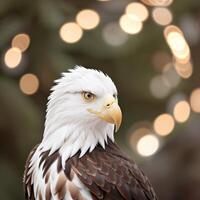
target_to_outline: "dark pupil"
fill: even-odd
[[[89,93],[87,94],[87,98],[91,98],[92,95]]]

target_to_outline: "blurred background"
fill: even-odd
[[[60,77],[60,73],[77,65],[99,69],[110,75],[118,87],[119,95],[119,101],[123,111],[123,123],[120,131],[116,135],[117,142],[144,170],[149,177],[160,199],[165,200],[200,200],[200,194],[200,66],[200,0],[143,0],[139,1],[119,0],[56,0],[37,0],[33,1],[21,0],[0,0],[0,7],[0,111],[0,199],[8,200],[23,199],[22,179],[25,161],[32,147],[40,142],[43,134],[46,104],[50,88],[53,84],[53,80]]]

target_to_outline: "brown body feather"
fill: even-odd
[[[56,186],[56,192],[58,193],[59,199],[63,199],[66,191],[65,190],[69,190],[71,195],[72,199],[84,200],[83,196],[79,193],[78,189],[71,181],[73,178],[74,174],[76,174],[83,184],[87,187],[91,194],[94,200],[156,200],[157,198],[154,191],[147,178],[144,174],[137,166],[134,162],[121,152],[117,145],[113,142],[109,141],[104,150],[99,144],[91,153],[86,153],[83,157],[79,158],[79,152],[74,156],[66,161],[65,170],[62,169],[61,160],[58,151],[53,154],[49,156],[49,150],[41,154],[41,162],[43,169],[43,176],[47,185],[46,190],[46,200],[51,199],[51,193],[48,184],[48,170],[50,165],[57,160],[57,172],[59,177],[58,182]],[[28,174],[29,164],[30,166],[30,160],[35,151],[36,147],[31,153],[27,161],[24,177],[25,192],[25,196],[26,200],[35,200],[33,192],[34,183],[31,185],[31,174]]]

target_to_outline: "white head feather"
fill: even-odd
[[[63,73],[61,78],[55,81],[56,85],[51,88],[52,92],[49,98],[46,117],[44,135],[41,145],[43,150],[50,150],[50,154],[59,149],[59,151],[62,157],[63,165],[65,160],[77,153],[80,149],[80,156],[83,156],[88,150],[92,151],[98,143],[104,148],[108,138],[114,141],[114,125],[104,121],[95,115],[87,111],[88,108],[98,110],[106,94],[117,95],[117,91],[115,85],[109,77],[100,71],[92,69],[87,69],[83,67],[76,66],[75,68],[66,73]],[[85,102],[82,96],[83,91],[94,93],[96,97],[95,101],[89,102]]]

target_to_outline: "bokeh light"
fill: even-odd
[[[31,95],[37,92],[37,91],[39,87],[39,81],[36,75],[32,74],[28,73],[30,74],[26,74],[24,75],[20,78],[19,85],[21,90],[24,94]]]
[[[175,123],[173,117],[169,114],[165,113],[160,115],[155,119],[154,124],[154,129],[158,135],[165,136],[171,133],[173,130],[175,126]]]
[[[102,35],[103,33],[103,38],[107,44],[108,43],[110,45],[115,46],[119,46],[123,44],[127,41],[128,37],[126,33],[121,30],[121,28],[120,28],[118,23],[110,23],[106,25],[103,30]]]
[[[160,25],[164,26],[170,24],[172,22],[173,18],[171,11],[167,8],[162,8],[162,7],[160,8],[155,8],[152,13],[152,16],[155,22]]]
[[[68,43],[75,43],[79,41],[82,37],[83,35],[83,31],[80,26],[73,22],[68,22],[70,23],[65,23],[60,29],[60,36],[62,40]]]
[[[152,6],[168,6],[172,4],[173,2],[173,0],[140,0],[147,5]]]
[[[164,98],[168,96],[170,92],[170,88],[169,86],[163,77],[164,76],[156,76],[151,79],[149,87],[150,87],[151,94],[155,97],[159,99],[160,99]]]
[[[186,122],[188,119],[190,115],[190,106],[188,102],[186,101],[179,101],[175,106],[173,112],[174,117],[177,122],[182,123]]]
[[[30,38],[28,34],[22,33],[21,34],[17,34],[12,40],[12,47],[15,47],[19,49],[23,52],[29,47],[30,43]]]
[[[131,130],[129,142],[131,146],[132,149],[135,150],[137,144],[140,138],[144,136],[144,135],[151,134],[152,132],[150,128],[143,125],[141,126],[140,126],[136,128],[133,129],[135,130]]]
[[[125,14],[126,15],[121,16],[119,23],[121,28],[122,28],[122,30],[129,34],[136,34],[140,32],[142,30],[143,26],[142,22],[137,20],[138,19],[135,19],[131,17],[130,16]]]
[[[191,107],[194,112],[200,113],[200,88],[196,88],[198,89],[193,90],[190,97],[190,103]]]
[[[86,9],[81,11],[77,14],[76,19],[77,23],[84,29],[88,30],[93,29],[98,25],[100,21],[100,17],[98,13],[95,11],[90,9]]]
[[[163,67],[162,76],[165,84],[169,86],[171,89],[172,87],[172,89],[177,87],[181,81],[181,78],[176,71],[176,70],[173,65],[172,63],[169,63],[167,64]]]
[[[137,150],[139,154],[146,157],[151,156],[156,153],[156,152],[159,148],[159,141],[157,137],[154,135],[152,134],[148,134],[140,138],[137,144]]]
[[[17,48],[10,48],[10,50],[9,48],[5,54],[4,59],[4,61],[5,63],[8,68],[13,68],[17,67],[20,63],[22,58],[22,54],[20,50]]]
[[[166,40],[172,52],[175,57],[176,60],[181,63],[188,63],[190,59],[190,49],[187,43],[181,30],[177,27],[173,25],[172,25],[165,27],[164,33]]]
[[[145,21],[148,17],[149,16],[148,9],[142,4],[137,2],[133,2],[133,3],[128,4],[126,8],[126,14],[130,16],[131,18],[132,16],[134,20],[143,21]]]
[[[185,63],[187,64],[182,64],[178,62],[175,62],[174,64],[177,74],[181,77],[185,79],[186,79],[190,78],[193,73],[193,67],[191,62]]]
[[[166,65],[170,62],[171,62],[172,56],[168,53],[164,51],[159,51],[161,50],[157,51],[153,54],[152,59],[152,63],[155,69],[160,72],[164,70],[163,69],[165,66]]]

